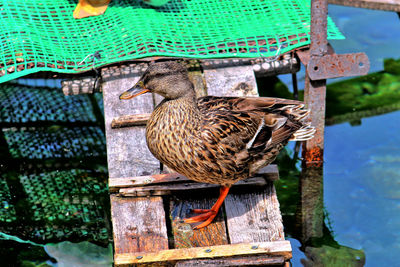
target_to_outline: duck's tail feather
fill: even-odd
[[[278,109],[279,110],[283,111],[285,113],[290,117],[292,117],[292,120],[297,121],[303,122],[305,118],[307,118],[310,112],[308,109],[304,109],[304,104],[298,104],[296,105],[286,105]]]
[[[289,141],[305,141],[310,139],[313,138],[314,134],[316,131],[315,127],[312,126],[308,124],[303,126],[295,132],[293,134]]]
[[[311,126],[309,122],[307,122],[307,119],[310,113],[310,110],[304,108],[304,104],[301,104],[297,105],[288,105],[281,108],[288,116],[292,118],[293,121],[296,121],[301,123],[302,125],[298,130],[294,132],[292,136],[289,140],[292,141],[305,141],[310,139],[313,138],[314,134],[316,130],[315,127]]]

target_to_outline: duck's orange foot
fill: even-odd
[[[194,230],[206,227],[207,226],[211,223],[216,216],[218,212],[219,211],[209,210],[204,210],[194,209],[193,212],[198,213],[204,213],[199,215],[184,219],[184,222],[187,223],[192,223],[203,222],[193,228]]]
[[[220,190],[220,195],[218,199],[211,209],[192,209],[192,212],[196,213],[200,213],[201,214],[190,218],[184,219],[185,224],[186,223],[192,223],[203,222],[193,228],[194,230],[206,227],[207,226],[211,223],[218,213],[218,211],[220,208],[223,202],[229,191],[229,187],[222,186]]]

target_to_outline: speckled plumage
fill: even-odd
[[[147,124],[146,131],[146,138],[149,149],[158,160],[170,168],[194,181],[218,184],[228,187],[234,183],[255,174],[260,168],[271,163],[290,139],[299,140],[305,140],[311,138],[314,132],[313,128],[304,124],[303,120],[307,116],[308,112],[299,101],[274,98],[221,97],[207,96],[196,99],[192,83],[189,81],[186,69],[178,63],[170,61],[151,64],[138,83],[148,91],[160,94],[165,98],[154,110]]]

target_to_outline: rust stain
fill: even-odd
[[[323,149],[322,149],[318,147],[314,147],[305,151],[304,156],[306,167],[322,167],[323,163]]]

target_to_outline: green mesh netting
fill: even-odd
[[[21,123],[47,121],[51,121],[55,123],[62,122],[68,122],[72,123],[79,122],[96,122],[96,118],[94,114],[92,105],[88,95],[83,95],[66,96],[59,90],[43,87],[37,87],[9,84],[0,84],[0,123]]]
[[[101,198],[107,197],[106,174],[97,173],[89,170],[72,169],[67,171],[54,171],[20,176],[20,180],[27,196],[32,214],[32,220],[40,222],[32,233],[31,238],[39,239],[66,238],[73,235],[87,236],[95,240],[102,240],[107,239],[108,233],[105,223],[105,212]]]
[[[0,239],[12,235],[37,242],[56,242],[62,240],[95,240],[102,243],[107,243],[109,238],[107,219],[110,208],[107,184],[106,150],[104,133],[96,118],[101,116],[99,109],[103,106],[101,93],[90,95],[64,96],[60,90],[39,86],[29,86],[12,83],[0,84],[0,157],[3,161],[0,167],[0,235]]]
[[[3,133],[9,148],[9,152],[13,158],[43,159],[54,158],[74,158],[97,157],[106,157],[106,151],[105,137],[100,127],[71,127],[53,126],[46,128],[40,128],[11,129],[3,129]]]
[[[104,15],[80,19],[73,19],[72,14],[77,2],[69,0],[2,0],[0,4],[0,39],[2,43],[0,57],[0,83],[31,73],[44,70],[71,73],[79,72],[110,63],[152,56],[172,56],[198,58],[237,57],[269,57],[284,53],[298,47],[309,44],[310,14],[309,0],[172,0],[160,8],[156,8],[146,5],[140,0],[113,0]],[[328,39],[340,39],[344,38],[332,21],[328,18]],[[100,59],[89,56],[100,50]]]
[[[16,220],[16,213],[13,205],[10,203],[11,197],[10,193],[9,188],[5,180],[1,177],[0,178],[0,223],[2,222],[6,222],[8,223]]]

